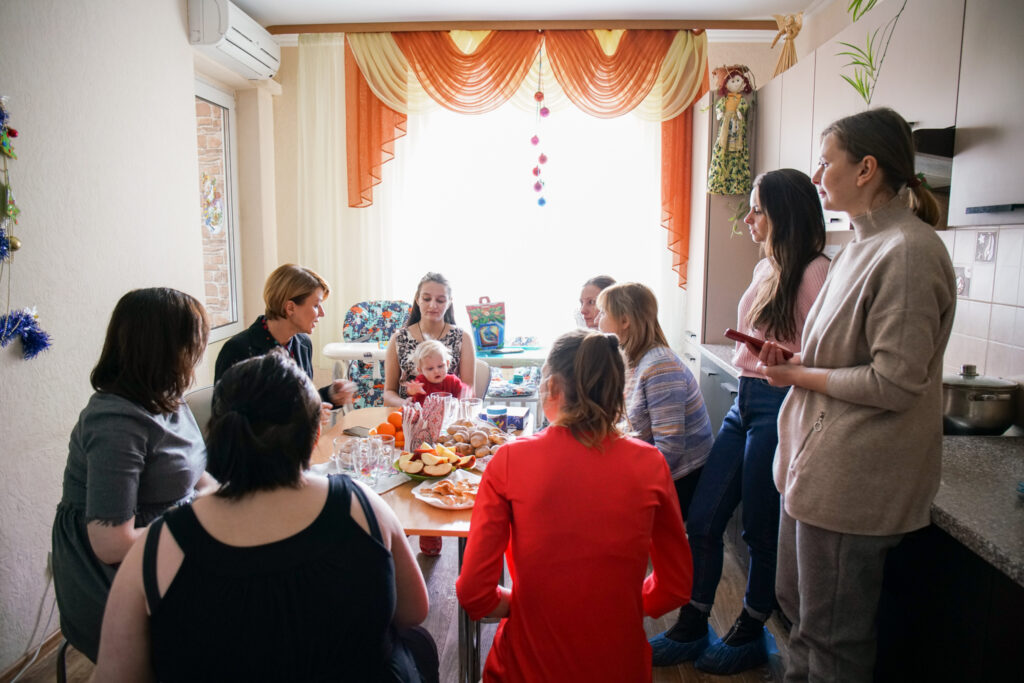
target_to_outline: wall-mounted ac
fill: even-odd
[[[263,27],[228,0],[188,0],[189,39],[198,50],[237,73],[250,80],[265,80],[274,76],[280,66],[280,47]]]

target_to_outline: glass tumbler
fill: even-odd
[[[396,458],[395,443],[395,437],[391,435],[379,435],[375,437],[379,442],[379,451],[376,463],[377,474],[379,478],[393,472],[393,464]]]
[[[460,419],[464,420],[479,421],[479,415],[483,408],[483,401],[479,398],[469,398],[460,400]]]

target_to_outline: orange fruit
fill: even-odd
[[[390,435],[394,436],[396,434],[396,430],[394,426],[389,422],[383,422],[376,427],[377,434],[386,435]]]
[[[401,411],[394,411],[389,414],[386,421],[395,427],[396,431],[400,431],[402,429],[403,419]]]
[[[395,437],[395,446],[399,448],[404,447],[405,443],[405,439],[402,432],[398,432]]]
[[[375,435],[378,433],[376,428],[372,428],[368,430],[368,435]]]

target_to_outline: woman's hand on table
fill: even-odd
[[[332,403],[322,402],[321,405],[321,425],[325,428],[329,427],[333,408]]]

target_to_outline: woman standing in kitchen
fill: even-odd
[[[385,380],[384,403],[390,406],[400,406],[412,401],[405,384],[415,379],[418,374],[413,353],[422,341],[437,340],[448,348],[451,358],[449,369],[452,374],[458,375],[462,382],[469,387],[474,387],[475,368],[476,362],[473,342],[469,333],[455,326],[450,283],[440,273],[428,272],[423,276],[417,287],[409,317],[404,327],[392,336],[387,347],[385,359]],[[442,548],[442,537],[428,537],[420,536],[420,551],[427,556],[438,556]]]
[[[680,357],[670,348],[657,318],[658,308],[655,294],[643,284],[632,282],[612,285],[598,295],[598,324],[601,331],[616,334],[626,358],[628,369],[625,389],[626,415],[630,428],[638,438],[657,447],[669,465],[682,514],[685,518],[704,465],[713,444],[713,433],[698,382]]]
[[[772,478],[772,464],[778,440],[777,417],[789,387],[772,387],[758,369],[757,352],[738,342],[731,362],[740,372],[738,395],[723,422],[703,471],[686,521],[694,561],[694,589],[690,603],[681,609],[675,626],[651,640],[655,666],[668,666],[695,659],[697,669],[721,675],[733,674],[766,663],[769,656],[765,624],[775,607],[775,580],[779,509],[779,495]],[[757,176],[750,195],[750,209],[745,219],[753,241],[763,246],[765,257],[755,266],[751,283],[739,301],[736,329],[751,336],[775,340],[790,351],[799,351],[804,320],[826,278],[830,262],[822,253],[825,243],[825,223],[815,187],[807,175],[793,169],[780,169]],[[723,532],[741,500],[743,536],[749,551],[747,586],[742,609],[731,630],[720,640],[710,638],[708,621],[723,568]]]
[[[909,532],[930,524],[930,506],[939,486],[942,445],[942,361],[953,321],[956,297],[953,270],[947,250],[933,228],[940,217],[936,201],[914,173],[914,146],[909,125],[893,110],[880,107],[835,121],[822,133],[819,166],[813,178],[826,209],[848,213],[855,233],[853,241],[836,257],[822,291],[807,317],[802,354],[786,362],[777,343],[767,342],[761,351],[759,368],[773,386],[793,386],[779,414],[779,446],[773,476],[782,495],[777,584],[779,605],[792,622],[786,681],[826,680],[871,681],[875,655],[875,624],[886,554]]]

